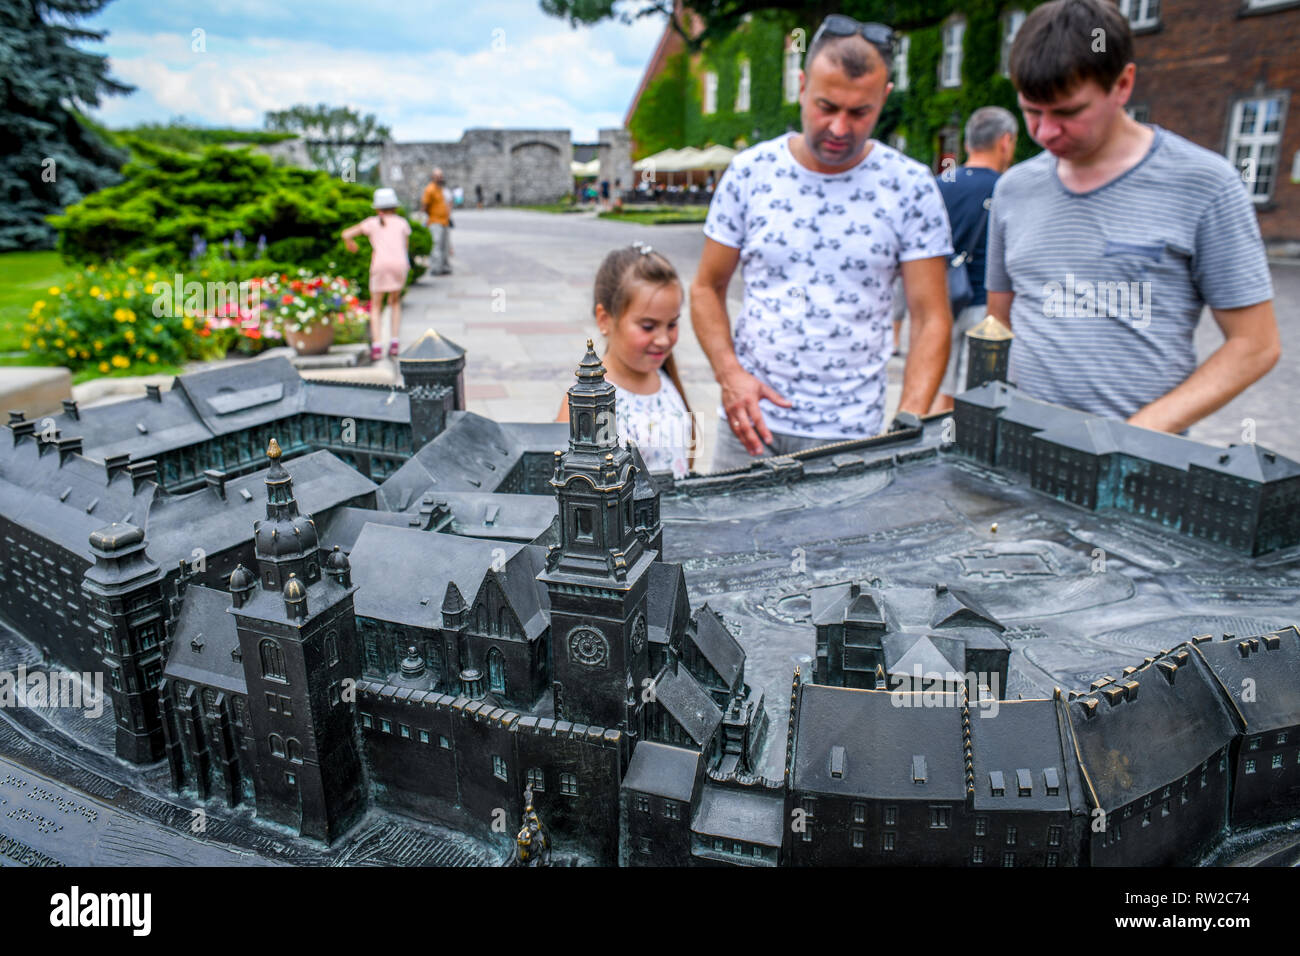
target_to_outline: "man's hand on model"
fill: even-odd
[[[773,438],[759,409],[759,400],[765,398],[782,407],[791,407],[791,403],[768,385],[762,382],[737,364],[720,378],[722,403],[732,431],[751,455],[761,455],[765,445],[770,446]]]

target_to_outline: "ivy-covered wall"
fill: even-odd
[[[898,2],[848,1],[839,10],[860,20],[886,22],[910,36],[908,63],[909,89],[892,93],[872,136],[883,141],[898,133],[905,137],[907,154],[935,168],[940,130],[954,124],[960,132],[973,110],[989,104],[1007,108],[1022,122],[1015,161],[1024,160],[1040,150],[1026,134],[1012,83],[999,74],[1003,12],[1014,8],[1027,12],[1043,0],[902,0]],[[806,46],[817,26],[784,11],[762,11],[720,42],[711,43],[694,59],[678,53],[644,93],[630,122],[637,158],[665,149],[718,143],[730,146],[750,145],[800,127],[799,103],[784,103],[784,38],[800,26]],[[940,88],[938,74],[942,53],[942,24],[954,11],[965,16],[961,86],[949,89]],[[746,57],[751,65],[750,109],[740,114],[734,111],[741,61]],[[718,74],[717,111],[709,116],[703,114],[704,74],[710,70]]]

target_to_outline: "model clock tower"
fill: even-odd
[[[632,456],[619,442],[615,424],[615,387],[604,379],[605,370],[588,339],[587,352],[578,369],[576,382],[568,391],[570,435],[568,452],[556,451],[552,484],[558,499],[562,541],[548,553],[547,568],[537,578],[548,587],[551,610],[551,647],[556,713],[562,719],[636,732],[635,714],[650,675],[645,608],[649,567],[658,556],[636,535],[633,512],[636,472]]]

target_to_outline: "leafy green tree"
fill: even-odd
[[[108,0],[0,0],[0,251],[51,248],[56,236],[45,217],[118,180],[117,171],[127,156],[107,143],[80,115],[86,108],[98,106],[101,95],[130,93],[134,88],[109,77],[107,58],[72,46],[73,42],[101,41],[106,34],[76,28],[74,22],[102,10]]]
[[[322,103],[315,106],[300,104],[283,111],[272,111],[265,114],[265,126],[268,130],[295,133],[303,138],[309,155],[315,166],[348,181],[373,181],[376,177],[380,147],[368,144],[391,138],[391,128],[378,123],[375,114],[362,115],[348,107],[332,107]]]

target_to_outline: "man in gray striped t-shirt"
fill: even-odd
[[[1177,433],[1219,408],[1269,371],[1280,354],[1270,274],[1254,209],[1237,171],[1223,158],[1167,130],[1136,123],[1123,110],[1135,83],[1131,35],[1126,17],[1105,0],[1053,0],[1033,10],[1017,33],[1009,64],[1029,134],[1045,151],[1006,172],[996,185],[990,217],[986,282],[989,310],[1015,331],[1009,378],[1033,397]],[[1192,336],[1206,303],[1226,337],[1223,345],[1198,368]]]

